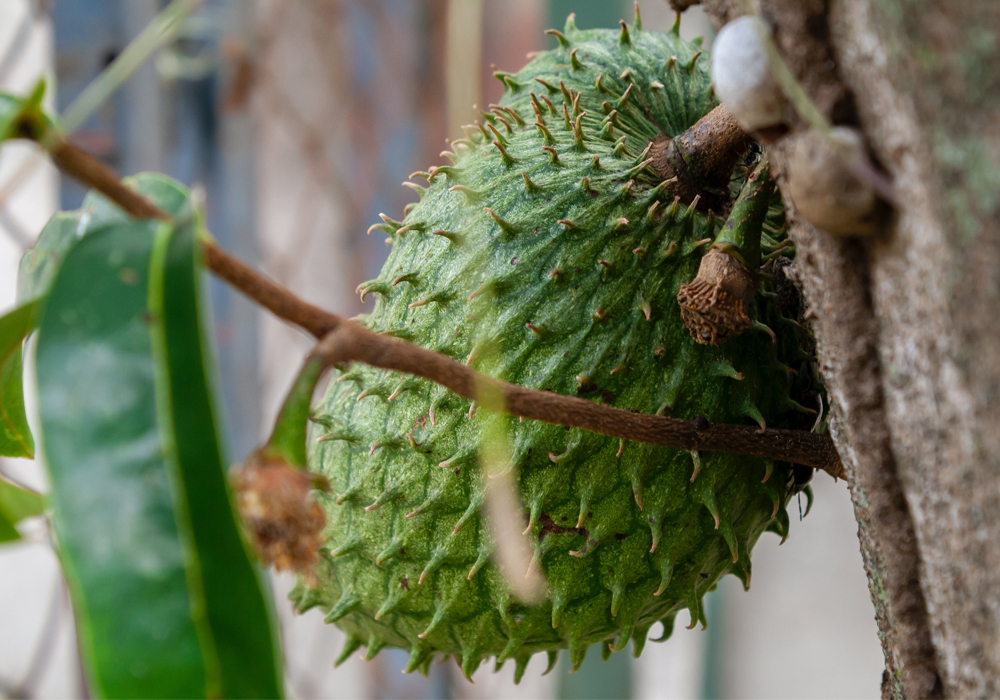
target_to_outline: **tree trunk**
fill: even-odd
[[[1000,323],[995,322],[1000,299],[1000,2],[989,0],[760,0],[756,9],[774,25],[777,48],[806,92],[832,123],[861,126],[874,156],[893,182],[898,201],[894,214],[876,235],[864,241],[834,239],[792,215],[797,274],[806,294],[832,407],[832,432],[849,471],[861,545],[887,662],[882,693],[888,697],[994,697],[1000,695]],[[740,0],[705,0],[706,8],[720,24],[743,12]],[[791,133],[769,148],[780,169],[792,135],[807,126],[794,122]]]

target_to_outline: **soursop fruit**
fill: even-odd
[[[366,327],[439,351],[501,380],[632,410],[694,420],[788,426],[797,409],[793,369],[807,364],[796,325],[782,322],[775,293],[758,293],[749,312],[762,325],[718,346],[698,344],[684,327],[676,299],[680,286],[691,281],[734,204],[710,213],[676,200],[644,158],[653,139],[680,134],[716,105],[699,43],[623,24],[621,31],[577,30],[570,18],[555,50],[541,53],[517,74],[496,73],[505,86],[504,98],[454,145],[453,163],[416,174],[429,182],[401,222],[387,217],[373,228],[386,232],[392,250],[380,276],[358,289],[378,299]],[[518,679],[532,654],[568,648],[573,667],[580,666],[589,645],[600,643],[603,654],[623,649],[631,639],[638,656],[653,625],[661,620],[669,637],[676,613],[688,609],[693,624],[705,620],[701,598],[728,571],[751,583],[750,551],[765,529],[788,534],[786,503],[796,487],[790,466],[751,457],[679,450],[635,443],[557,425],[504,417],[513,469],[539,568],[548,582],[547,598],[538,606],[520,603],[491,559],[494,536],[482,513],[485,488],[477,457],[487,411],[428,381],[357,364],[340,370],[313,414],[310,466],[330,479],[332,494],[317,494],[328,515],[327,540],[312,587],[301,583],[291,596],[300,612],[319,605],[348,636],[341,660],[365,645],[369,659],[386,645],[412,651],[408,669],[426,671],[435,655],[455,656],[467,678],[487,657],[516,660]],[[780,221],[780,205],[772,188],[743,188],[753,163],[743,160],[733,171],[733,195],[745,189],[743,203],[759,213],[728,220],[750,238],[767,224],[763,245],[780,250]]]

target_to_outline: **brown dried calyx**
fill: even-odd
[[[725,106],[719,105],[688,129],[674,138],[662,136],[653,141],[649,153],[652,167],[663,180],[673,180],[669,191],[687,205],[698,197],[698,209],[721,211],[730,200],[729,186],[734,166],[751,142],[751,138],[743,130]]]
[[[697,276],[691,283],[681,286],[677,296],[683,323],[695,341],[700,344],[719,345],[754,326],[746,311],[756,291],[757,282],[755,274],[725,248],[733,247],[724,245],[719,247],[713,246],[702,259]]]
[[[250,540],[262,561],[278,570],[290,569],[308,577],[312,577],[326,522],[324,511],[310,496],[313,489],[330,490],[324,479],[289,465],[284,460],[268,458],[259,453],[250,457],[232,476],[232,483],[236,492],[237,506]]]

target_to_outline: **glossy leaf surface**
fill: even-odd
[[[206,351],[205,326],[201,317],[202,294],[196,228],[190,219],[169,237],[161,237],[154,252],[150,290],[150,312],[160,321],[154,333],[154,355],[156,359],[161,401],[161,430],[170,429],[164,440],[173,440],[188,522],[202,579],[208,626],[211,630],[221,672],[223,697],[278,697],[281,688],[269,601],[262,594],[263,584],[237,526],[235,509],[226,478],[226,462],[219,438],[217,409],[213,393],[215,378]]]
[[[194,227],[110,217],[103,226],[94,225],[66,256],[48,298],[40,328],[37,357],[43,437],[52,481],[52,506],[92,692],[106,697],[276,697],[281,691],[270,612],[258,574],[239,535],[225,479],[201,317]]]

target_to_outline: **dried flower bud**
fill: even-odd
[[[753,323],[748,317],[747,308],[756,291],[756,276],[731,253],[714,246],[702,258],[697,276],[691,283],[681,286],[677,296],[683,323],[695,341],[700,344],[718,345],[752,327]]]
[[[862,181],[857,174],[865,168],[871,169],[861,134],[854,129],[835,126],[828,137],[811,129],[795,136],[787,168],[789,193],[797,211],[815,227],[837,236],[854,236],[869,235],[875,231],[878,199],[871,183]]]
[[[271,459],[257,454],[248,459],[246,463],[233,473],[232,481],[237,497],[237,505],[250,540],[262,561],[278,570],[291,569],[308,577],[312,575],[326,520],[323,510],[312,500],[311,493],[314,488],[329,490],[325,480],[304,470],[292,467],[282,460]]]
[[[733,114],[741,127],[747,131],[754,131],[783,124],[786,120],[787,102],[778,83],[772,73],[765,48],[760,38],[770,34],[770,28],[762,21],[752,16],[742,16],[725,25],[714,42],[711,67],[715,93]]]

